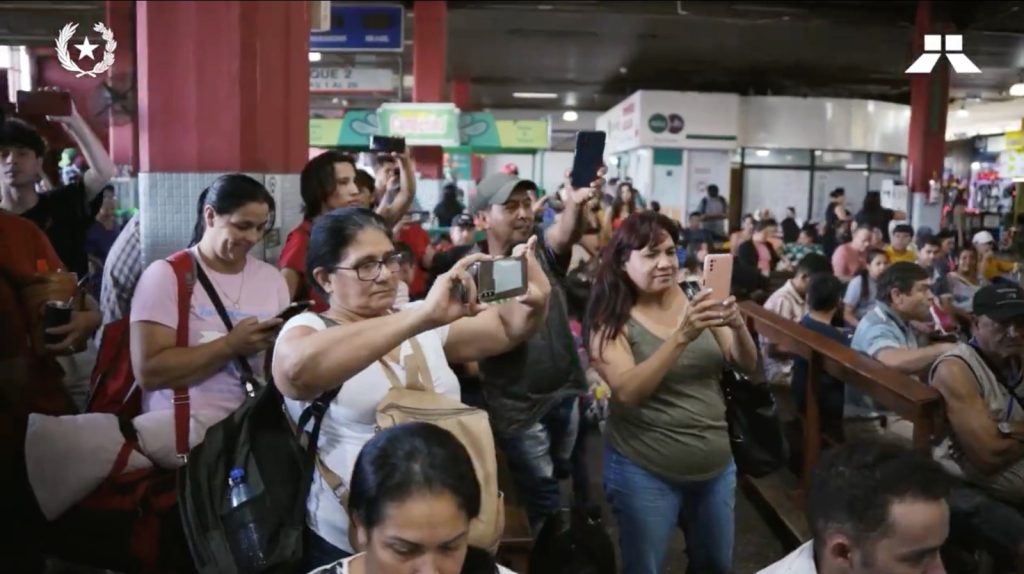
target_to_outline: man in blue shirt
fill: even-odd
[[[832,273],[817,273],[810,278],[806,295],[807,314],[798,323],[807,328],[846,346],[850,345],[850,336],[831,324],[841,303],[842,284]],[[844,396],[844,383],[823,372],[820,380],[819,403],[822,427],[826,429],[840,427],[843,416]],[[792,376],[792,392],[795,404],[800,412],[805,412],[808,361],[800,356],[794,358]]]
[[[931,273],[915,263],[899,262],[890,266],[878,279],[878,300],[874,308],[863,317],[857,327],[851,344],[852,348],[875,359],[889,367],[911,375],[923,374],[938,357],[954,347],[953,343],[942,343],[920,346],[917,332],[910,326],[911,321],[930,322],[931,290]],[[892,435],[912,441],[913,424],[892,413],[852,386],[847,386],[844,410],[844,433],[847,440]]]

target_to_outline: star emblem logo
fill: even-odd
[[[79,44],[75,44],[74,47],[78,49],[80,53],[78,60],[83,59],[87,57],[91,59],[95,60],[94,50],[99,46],[95,44],[91,44],[87,36],[84,41]]]

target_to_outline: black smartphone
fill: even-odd
[[[70,116],[72,112],[72,101],[69,93],[61,91],[37,91],[31,92],[18,90],[17,95],[17,110],[20,115],[36,117],[53,116],[59,116],[63,117]]]
[[[603,165],[603,156],[606,139],[606,133],[602,131],[579,131],[576,137],[576,145],[571,174],[571,183],[574,189],[582,189],[590,186],[593,181],[597,179],[599,170]]]
[[[292,303],[274,317],[280,319],[286,322],[292,318],[310,309],[315,303],[311,300],[306,300],[304,301],[299,301]]]
[[[509,257],[493,260],[482,261],[472,265],[468,270],[477,288],[477,302],[488,303],[517,297],[525,294],[528,288],[526,264],[525,257]],[[464,303],[469,303],[468,294],[462,284],[455,284],[455,290]]]
[[[375,152],[388,154],[393,153],[404,153],[406,150],[406,142],[404,137],[385,136],[372,135],[370,142],[371,151]]]

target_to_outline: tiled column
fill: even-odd
[[[308,79],[309,3],[280,1],[236,2],[175,2],[141,1],[137,3],[137,58],[139,89],[139,187],[143,256],[147,263],[186,246],[196,219],[196,200],[203,189],[221,173],[245,172],[266,184],[277,200],[276,232],[283,236],[301,219],[297,177],[308,156]],[[280,247],[269,247],[264,256],[275,262]]]

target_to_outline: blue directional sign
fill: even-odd
[[[404,47],[404,8],[400,5],[368,3],[364,4],[333,4],[331,8],[331,26],[327,32],[312,32],[310,40],[310,50],[342,52],[349,51],[402,51]]]

